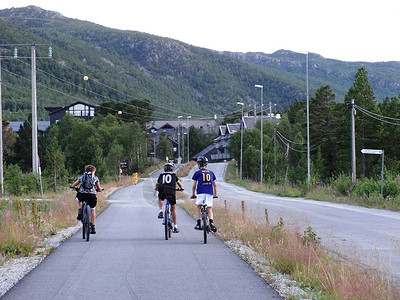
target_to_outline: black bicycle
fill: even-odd
[[[172,220],[171,206],[169,202],[167,195],[163,200],[166,201],[165,204],[164,217],[163,221],[165,234],[165,238],[167,241],[170,237],[171,238],[172,227],[173,219]],[[176,188],[175,190],[178,191],[183,191],[183,189]]]
[[[165,199],[165,201],[164,220],[165,235],[165,239],[168,240],[170,237],[171,239],[172,226],[172,222],[173,222],[171,214],[171,206],[168,200],[168,198]]]
[[[207,209],[207,204],[205,203],[204,202],[201,206],[201,229],[203,230],[203,234],[204,244],[207,244],[208,234],[209,234],[211,230],[209,221],[209,217]],[[194,197],[190,197],[193,199],[197,198],[196,196]],[[213,198],[218,198],[218,196],[214,196]]]
[[[91,230],[90,226],[92,222],[92,218],[90,209],[91,209],[89,204],[85,201],[83,202],[82,203],[82,211],[83,215],[82,222],[83,226],[82,227],[82,238],[85,239],[86,237],[86,241],[89,241]]]
[[[82,204],[82,214],[83,216],[81,221],[82,223],[82,238],[85,239],[87,240],[85,241],[89,241],[91,232],[92,217],[91,212],[91,208],[87,201],[83,201]],[[74,189],[78,192],[79,192],[79,188],[75,187]],[[102,189],[100,192],[105,189]]]

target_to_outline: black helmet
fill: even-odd
[[[199,158],[198,156],[197,163],[198,164],[199,164],[203,166],[206,166],[208,162],[208,159],[206,157],[202,156],[200,156]]]
[[[171,163],[167,163],[163,166],[165,172],[166,171],[173,171],[174,167],[175,166]]]

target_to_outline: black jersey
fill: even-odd
[[[159,192],[163,192],[167,194],[175,194],[176,192],[176,184],[179,180],[176,174],[172,172],[164,172],[159,175],[157,182]]]

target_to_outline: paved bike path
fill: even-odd
[[[62,244],[39,265],[1,298],[4,299],[176,299],[282,299],[279,295],[240,258],[211,233],[208,244],[203,244],[202,232],[193,230],[195,221],[178,207],[178,222],[181,232],[173,235],[167,242],[164,237],[164,229],[157,215],[156,199],[153,193],[154,179],[150,178],[136,185],[123,188],[112,195],[109,200],[112,205],[96,219],[97,235],[91,235],[91,240],[87,243],[81,238],[81,230]]]

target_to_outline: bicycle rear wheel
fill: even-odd
[[[207,214],[203,212],[202,215],[202,224],[203,230],[204,244],[207,244],[208,227],[208,219]]]
[[[165,235],[165,238],[167,241],[170,236],[170,232],[169,234],[170,228],[170,221],[169,210],[167,209],[165,209],[164,218]]]
[[[84,222],[84,225],[86,233],[86,241],[89,241],[91,228],[90,227],[91,220],[90,209],[89,205],[86,205],[85,214],[86,217],[85,218],[86,222]]]

